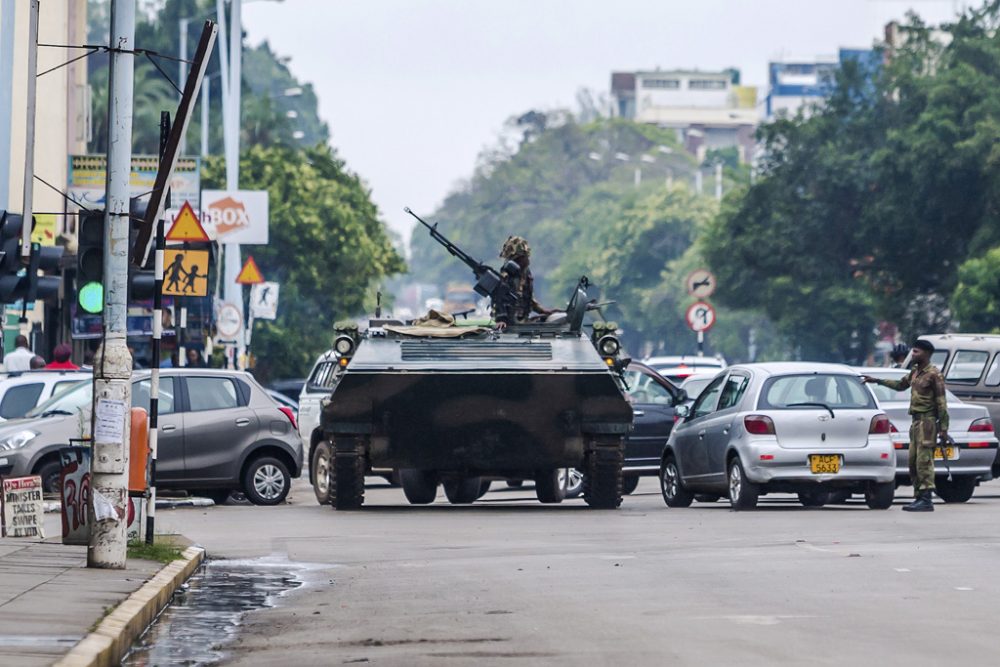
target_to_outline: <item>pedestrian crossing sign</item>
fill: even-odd
[[[263,283],[264,279],[252,256],[249,256],[237,277],[235,282],[242,285],[251,285]]]
[[[202,226],[190,204],[185,201],[165,237],[166,241],[183,242],[209,242],[210,239]]]
[[[162,292],[163,296],[183,296],[202,297],[207,296],[208,290],[209,251],[205,250],[184,250],[164,249],[164,268]]]

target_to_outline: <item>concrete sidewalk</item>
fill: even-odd
[[[130,559],[125,570],[86,569],[86,546],[62,546],[58,516],[45,519],[46,534],[52,536],[42,541],[0,537],[0,665],[51,665],[94,629],[105,615],[137,590],[163,567],[161,563]]]

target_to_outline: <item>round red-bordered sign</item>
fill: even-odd
[[[687,309],[685,317],[687,323],[690,329],[695,332],[705,332],[712,328],[716,319],[716,314],[714,308],[706,302],[700,301],[693,304]]]

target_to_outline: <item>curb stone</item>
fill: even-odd
[[[131,595],[100,622],[96,629],[74,646],[72,650],[55,663],[55,667],[82,667],[119,665],[123,656],[128,652],[132,644],[146,629],[169,602],[173,594],[204,560],[205,550],[198,547],[189,547],[177,559],[166,565],[137,591]]]

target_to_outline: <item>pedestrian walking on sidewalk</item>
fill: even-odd
[[[15,340],[16,350],[6,355],[4,359],[4,365],[7,372],[19,372],[31,370],[30,362],[35,353],[30,350],[27,337],[23,335],[18,335]]]
[[[933,344],[925,340],[919,340],[914,343],[911,354],[911,369],[909,374],[899,380],[878,379],[868,376],[862,376],[865,383],[873,382],[900,392],[908,388],[911,392],[909,413],[912,419],[909,435],[909,462],[910,476],[914,487],[915,501],[903,507],[904,511],[933,511],[932,495],[935,489],[934,451],[938,441],[946,439],[949,426],[949,419],[944,378],[938,369],[929,362],[934,350]]]
[[[45,369],[52,370],[79,370],[79,366],[75,365],[70,359],[72,355],[72,347],[68,344],[64,343],[57,346],[53,352],[53,361],[46,365]]]

